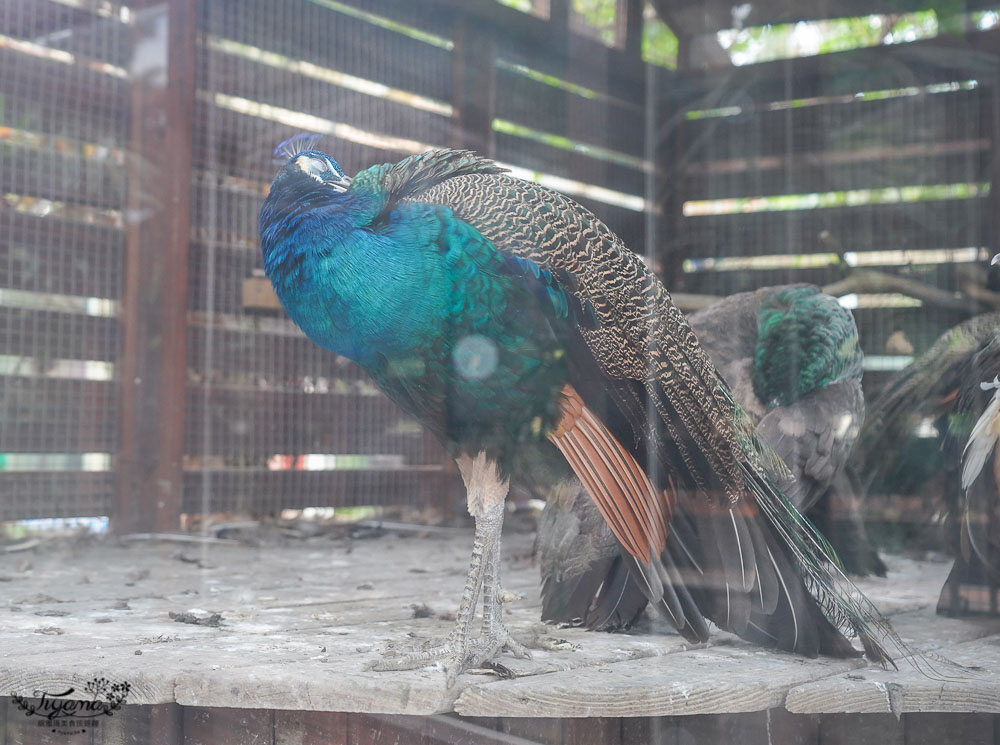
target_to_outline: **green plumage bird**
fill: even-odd
[[[695,641],[708,638],[706,619],[759,642],[808,654],[857,655],[844,633],[857,634],[872,660],[891,661],[880,639],[899,640],[859,591],[842,581],[818,534],[802,519],[771,478],[773,462],[663,286],[596,216],[559,193],[507,176],[493,163],[467,152],[441,150],[366,169],[350,180],[335,161],[321,151],[291,149],[260,211],[260,230],[265,269],[288,313],[313,341],[360,364],[388,396],[435,434],[456,459],[467,486],[469,511],[477,519],[472,561],[454,631],[440,648],[382,661],[376,669],[407,669],[443,659],[452,682],[458,672],[504,651],[526,654],[501,623],[499,534],[510,480],[546,491],[577,477],[628,557],[628,569],[680,633]],[[471,637],[478,595],[485,599],[482,633]]]
[[[777,472],[779,484],[800,510],[810,509],[828,495],[834,480],[839,477],[863,422],[862,359],[854,317],[836,300],[810,285],[789,285],[737,294],[716,302],[688,318],[702,347],[707,351],[738,402],[755,424],[759,435],[789,467],[786,475]],[[646,597],[622,566],[622,552],[585,493],[570,483],[553,492],[541,517],[536,545],[542,573],[543,618],[551,621],[582,624],[590,628],[609,629],[631,626],[646,605]],[[859,519],[851,525],[850,554],[873,554]]]

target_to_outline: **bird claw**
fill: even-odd
[[[501,654],[506,653],[520,659],[530,659],[531,655],[526,647],[512,638],[506,627],[501,627],[500,631],[470,641],[463,646],[451,641],[422,651],[387,657],[367,663],[364,670],[382,672],[412,670],[427,666],[437,661],[443,660],[447,687],[452,688],[459,674],[473,668],[479,668]]]
[[[470,642],[466,658],[466,664],[475,667],[488,663],[501,654],[505,653],[519,659],[530,659],[531,655],[527,648],[512,637],[506,628],[501,627],[500,632],[483,637]]]
[[[452,644],[448,643],[421,651],[398,655],[388,655],[382,659],[371,661],[364,666],[364,670],[380,672],[412,670],[424,667],[440,659],[454,656],[455,649]]]

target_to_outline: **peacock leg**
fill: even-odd
[[[372,670],[385,671],[416,669],[438,660],[445,660],[447,684],[450,688],[460,672],[470,666],[478,665],[506,648],[523,657],[524,648],[512,640],[500,620],[499,575],[500,540],[508,482],[500,477],[495,464],[481,453],[474,459],[464,456],[458,459],[459,468],[466,485],[469,510],[476,522],[475,540],[466,583],[454,628],[444,644],[419,652],[387,658],[370,666]],[[484,578],[489,580],[484,596],[484,638],[474,641],[469,639],[480,590],[484,585]]]
[[[468,664],[474,667],[481,665],[505,651],[516,657],[525,659],[531,656],[525,647],[512,638],[502,619],[503,593],[500,578],[501,553],[499,535],[492,553],[486,557],[483,580],[483,623],[480,637],[471,643]]]

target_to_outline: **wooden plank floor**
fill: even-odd
[[[854,660],[813,659],[765,651],[718,631],[705,647],[693,647],[673,633],[600,634],[539,623],[538,570],[530,562],[531,534],[505,535],[504,586],[524,597],[508,607],[507,625],[533,652],[533,660],[502,660],[518,677],[507,681],[485,674],[466,674],[448,691],[440,668],[398,673],[365,672],[364,665],[385,651],[416,647],[447,635],[460,597],[472,531],[453,530],[420,536],[391,533],[364,541],[322,535],[307,539],[254,538],[252,542],[207,545],[94,538],[50,541],[30,551],[0,554],[0,694],[7,696],[82,685],[97,676],[130,683],[129,704],[277,711],[420,715],[448,712],[483,718],[660,717],[783,711],[804,715],[866,712],[896,715],[912,712],[1000,712],[1000,622],[996,619],[944,619],[933,614],[933,605],[950,564],[889,557],[890,579],[865,580],[862,586],[911,645],[980,669],[959,680],[931,680],[902,662],[900,672],[884,671]]]

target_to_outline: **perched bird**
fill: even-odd
[[[455,627],[443,646],[383,660],[374,669],[408,669],[443,659],[450,684],[464,667],[480,664],[500,653],[528,654],[502,624],[499,545],[505,498],[511,480],[548,490],[576,476],[628,556],[628,570],[683,636],[700,642],[708,637],[706,619],[756,642],[807,654],[858,655],[844,634],[857,635],[871,660],[892,663],[882,643],[903,644],[863,595],[841,577],[820,536],[803,520],[770,476],[778,461],[760,441],[663,286],[596,216],[560,194],[504,174],[493,162],[463,151],[437,150],[366,169],[351,179],[322,151],[292,147],[261,208],[259,224],[265,270],[290,317],[317,343],[360,364],[387,395],[439,438],[458,463],[476,525],[472,559]],[[471,630],[480,588],[485,602],[481,636],[473,640]]]
[[[817,503],[841,469],[864,421],[864,398],[861,385],[863,357],[853,316],[834,298],[809,285],[771,287],[730,296],[688,317],[697,337],[732,390],[735,398],[756,424],[758,432],[787,465],[793,478],[784,482],[785,492],[803,512]]]
[[[699,341],[731,388],[737,402],[756,424],[758,433],[787,464],[789,471],[778,483],[801,511],[809,509],[826,494],[842,469],[863,422],[862,355],[853,316],[834,298],[809,285],[788,285],[731,295],[687,317]],[[536,547],[542,575],[543,620],[583,624],[590,628],[611,629],[630,626],[646,605],[646,596],[626,570],[622,551],[600,519],[595,504],[571,483],[553,492],[540,519]],[[860,542],[868,546],[861,527]]]
[[[938,603],[941,610],[950,609],[951,593],[961,596],[961,584],[1000,586],[1000,495],[997,490],[1000,483],[1000,450],[996,447],[1000,432],[1000,378],[994,375],[994,379],[980,384],[980,389],[989,395],[988,402],[973,427],[964,448],[961,484],[965,499],[962,514],[959,543],[959,558],[942,593],[943,604]],[[958,414],[953,420],[963,420],[962,414],[981,402],[981,396],[974,396],[974,390],[966,389],[956,406]],[[993,356],[993,368],[997,370],[997,349],[990,350]],[[996,606],[994,599],[989,606]]]
[[[907,489],[907,475],[919,484],[928,482],[927,470],[935,470],[934,492],[942,495],[946,537],[955,556],[955,564],[941,592],[937,608],[939,613],[953,615],[968,613],[974,604],[980,610],[989,610],[989,603],[971,604],[963,588],[1000,585],[1000,469],[995,448],[1000,406],[993,383],[1000,372],[1000,313],[988,313],[973,317],[943,333],[930,348],[901,371],[874,399],[860,437],[859,469],[868,483],[898,492]]]

